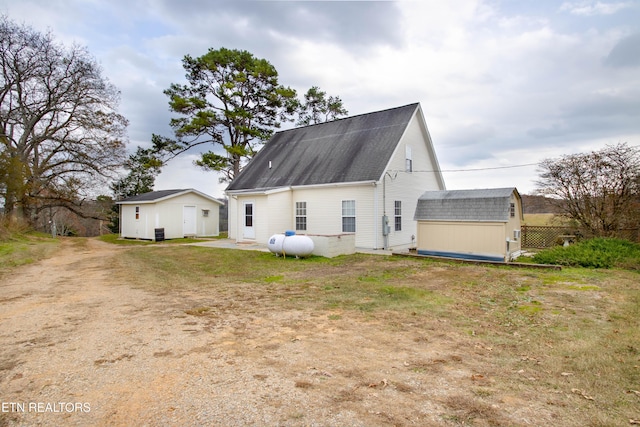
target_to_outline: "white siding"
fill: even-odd
[[[236,196],[228,196],[228,238],[238,241],[238,225],[239,221],[238,214],[238,202]]]
[[[412,242],[411,236],[417,237],[417,226],[413,218],[418,198],[427,190],[443,190],[433,172],[434,166],[438,164],[431,158],[427,144],[430,143],[428,132],[418,117],[414,116],[398,146],[388,166],[388,175],[380,183],[377,189],[379,201],[379,214],[380,222],[386,207],[386,213],[389,218],[389,223],[391,231],[389,237],[389,245],[391,249],[410,246]],[[395,231],[394,224],[394,209],[396,200],[402,201],[402,231]],[[406,157],[408,150],[411,154],[413,172],[405,172]],[[376,232],[381,246],[382,244],[382,228],[381,223]],[[385,206],[381,203],[386,199]],[[412,147],[409,151],[406,147]],[[386,193],[386,197],[382,193]]]
[[[342,234],[342,200],[356,200],[356,224],[355,243],[356,247],[374,248],[374,236],[373,229],[375,220],[374,209],[375,187],[371,184],[360,185],[332,186],[293,190],[293,194],[291,206],[291,213],[295,208],[295,202],[307,202],[307,230],[305,234],[332,235]],[[295,217],[292,215],[290,228],[295,230]]]
[[[153,217],[154,206],[142,204],[140,205],[121,205],[121,236],[126,238],[145,239],[150,239],[153,237],[148,233],[147,226],[149,222],[149,217]],[[136,207],[139,207],[139,211],[138,220],[136,217]]]
[[[219,210],[220,204],[193,193],[182,195],[154,203],[142,203],[138,205],[128,204],[122,205],[121,230],[121,235],[126,238],[155,239],[155,228],[164,228],[164,234],[167,239],[184,237],[183,228],[183,206],[194,206],[196,210],[196,235],[200,237],[219,235]],[[139,206],[139,220],[135,219],[135,207]],[[203,216],[203,210],[208,210],[210,214],[206,217]]]
[[[291,191],[284,191],[275,193],[269,195],[268,200],[268,206],[267,213],[269,216],[269,224],[265,238],[265,243],[274,234],[279,233],[283,233],[288,230],[295,230],[295,221],[292,207],[292,196]]]

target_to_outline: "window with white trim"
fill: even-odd
[[[139,220],[140,216],[140,208],[141,207],[137,206],[135,208],[135,219],[138,220]]]
[[[405,171],[407,172],[411,172],[413,171],[412,158],[412,147],[407,145],[405,148],[405,155],[406,153],[405,160]]]
[[[397,200],[394,203],[394,217],[395,231],[401,231],[402,229],[402,208],[401,206],[402,202]]]
[[[342,200],[342,232],[346,233],[355,232],[356,230],[356,215],[355,200]]]
[[[296,202],[295,222],[296,230],[299,231],[307,231],[307,206],[306,202]]]

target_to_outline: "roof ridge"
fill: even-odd
[[[282,130],[275,133],[282,133],[291,131],[298,130],[310,127],[323,125],[336,122],[352,119],[359,117],[371,115],[390,111],[408,107],[411,106],[417,106],[421,103],[417,102],[412,103],[408,104],[402,106],[387,108],[381,110],[365,113],[358,114],[346,117],[342,117],[332,120],[318,123],[314,123],[306,125]]]

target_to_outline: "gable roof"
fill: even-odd
[[[418,200],[414,220],[474,221],[507,221],[510,216],[510,204],[511,196],[515,191],[516,197],[521,198],[515,187],[504,188],[469,190],[429,191],[422,194]]]
[[[279,132],[275,134],[253,158],[227,188],[227,191],[233,191],[255,189],[266,189],[297,185],[311,185],[371,181],[377,181],[381,179],[386,167],[409,123],[420,106],[417,102],[409,105]]]
[[[116,204],[136,204],[155,203],[189,193],[194,193],[218,204],[223,204],[222,202],[206,194],[193,189],[170,189],[168,190],[162,190],[149,192],[130,197],[116,202]]]

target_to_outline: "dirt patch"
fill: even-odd
[[[82,245],[64,240],[56,256],[33,265],[22,267],[0,284],[0,382],[3,410],[0,414],[0,425],[93,425],[98,426],[141,425],[308,426],[551,425],[557,423],[548,400],[509,394],[493,388],[492,349],[455,334],[447,322],[433,317],[389,319],[351,312],[290,309],[275,310],[256,299],[236,299],[215,295],[210,288],[157,293],[139,288],[113,266],[114,255],[125,249],[91,240]]]

